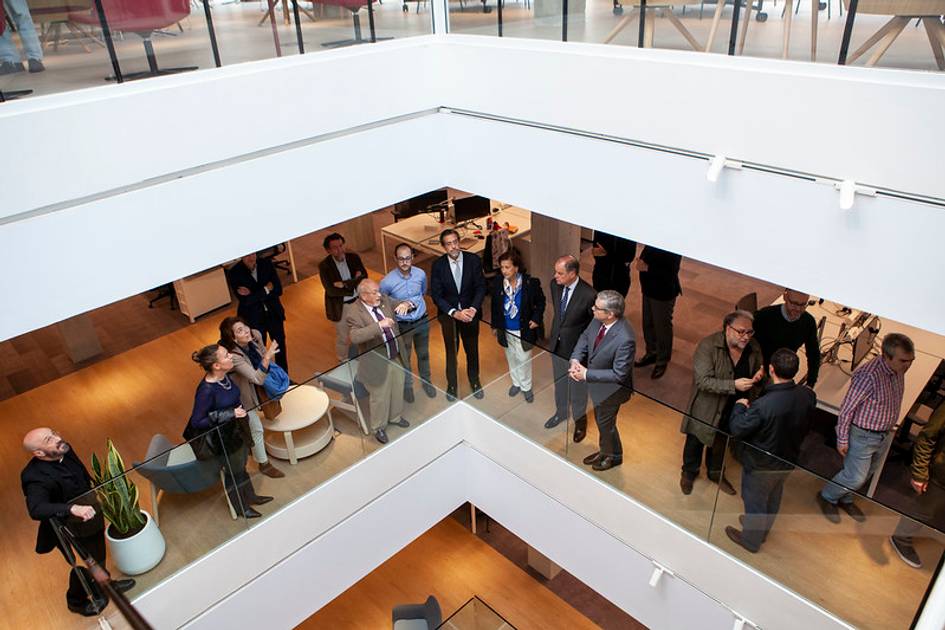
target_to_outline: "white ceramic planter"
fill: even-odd
[[[166,543],[157,525],[147,511],[142,511],[147,521],[145,527],[132,537],[121,539],[115,539],[109,535],[110,527],[106,529],[106,536],[116,567],[126,575],[136,575],[144,573],[155,567],[163,558],[166,548]]]

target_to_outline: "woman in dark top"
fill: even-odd
[[[531,352],[532,345],[537,339],[542,326],[545,303],[545,298],[539,280],[531,277],[526,273],[518,252],[513,249],[502,254],[498,259],[501,273],[494,278],[491,294],[492,325],[499,343],[504,349],[509,367],[512,385],[508,393],[512,398],[521,391],[528,403],[533,402]]]
[[[225,485],[231,504],[247,518],[257,518],[262,515],[251,506],[271,502],[272,497],[256,495],[246,468],[247,454],[246,419],[247,413],[240,404],[240,390],[227,373],[234,367],[230,353],[222,346],[213,343],[192,354],[192,359],[203,367],[206,373],[197,386],[193,410],[185,437],[190,438],[204,433],[210,449],[220,460],[225,470]]]

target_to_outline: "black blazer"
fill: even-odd
[[[319,275],[325,291],[325,302],[326,316],[330,321],[337,322],[342,320],[345,299],[350,298],[361,280],[368,277],[368,273],[357,253],[345,253],[345,259],[351,276],[350,280],[344,281],[344,288],[334,287],[335,282],[343,281],[331,255],[326,256],[318,265]],[[361,275],[356,277],[357,271],[361,271]]]
[[[563,289],[553,278],[550,284],[550,296],[553,313],[553,320],[551,332],[548,338],[550,351],[562,357],[569,359],[579,338],[593,319],[592,307],[595,301],[597,293],[591,286],[582,280],[579,280],[569,300],[566,311],[563,316],[560,312],[560,305]]]
[[[463,267],[461,285],[461,291],[457,291],[447,255],[442,255],[433,262],[431,270],[431,282],[430,295],[437,307],[440,315],[447,316],[452,309],[473,307],[477,310],[476,319],[481,319],[482,303],[486,293],[486,282],[483,272],[481,259],[476,255],[466,252],[461,252]]]
[[[546,299],[540,285],[540,279],[531,277],[527,274],[522,274],[521,302],[519,311],[520,315],[521,327],[519,334],[523,342],[523,349],[529,350],[531,346],[524,343],[533,344],[538,340],[543,324],[543,319]],[[496,332],[497,340],[502,347],[507,347],[505,328],[503,278],[500,274],[493,278],[490,292],[491,298],[491,323]],[[538,324],[538,328],[530,328],[528,323],[533,321]]]
[[[258,279],[254,279],[250,271],[243,262],[239,261],[228,270],[227,277],[230,286],[238,300],[237,314],[248,322],[251,328],[261,330],[268,330],[267,321],[285,321],[285,312],[279,298],[282,293],[282,285],[271,259],[257,257],[256,271]],[[250,294],[246,296],[240,295],[237,291],[237,287],[244,287],[250,290]],[[265,287],[268,283],[272,283],[272,289],[267,295]]]
[[[730,417],[730,430],[735,437],[740,439],[736,447],[736,454],[746,470],[791,470],[798,459],[801,444],[809,430],[816,405],[816,395],[810,388],[789,382],[768,385],[761,396],[752,402],[750,408],[736,403]],[[769,456],[765,452],[770,453],[776,457]]]
[[[593,287],[598,291],[609,289],[615,290],[626,296],[631,285],[630,266],[636,255],[636,242],[625,238],[598,231],[594,232],[594,243],[602,246],[607,252],[606,256],[594,257],[594,266],[592,272],[592,279]]]
[[[39,553],[47,553],[57,547],[59,543],[49,519],[55,517],[65,524],[77,527],[80,531],[74,531],[79,537],[85,537],[104,530],[100,506],[95,505],[97,516],[79,527],[77,520],[69,512],[72,503],[93,504],[95,499],[88,493],[92,487],[91,477],[74,451],[71,450],[64,455],[64,459],[70,459],[73,469],[83,472],[80,476],[68,475],[60,462],[49,462],[34,458],[30,460],[21,473],[21,483],[29,514],[32,519],[39,521],[39,526],[35,550]]]
[[[654,300],[667,301],[674,299],[682,293],[679,277],[681,255],[665,251],[648,245],[643,248],[639,258],[647,264],[649,270],[640,272],[641,294]]]

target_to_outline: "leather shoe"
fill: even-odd
[[[404,389],[404,401],[409,404],[413,403],[415,400],[413,389]]]
[[[484,392],[480,383],[476,382],[470,384],[472,391],[473,389],[473,394],[476,399],[484,399]]]
[[[375,432],[375,436],[376,440],[382,444],[388,443],[389,439],[384,429],[380,429]]]
[[[662,365],[656,365],[652,371],[650,378],[654,380],[661,378],[666,372],[668,366]]]
[[[262,464],[259,464],[259,471],[266,476],[272,478],[282,478],[286,475],[280,470],[269,462],[268,461]]]
[[[742,532],[734,527],[726,526],[724,531],[730,540],[750,553],[757,553],[758,549],[751,549],[745,545],[742,539]]]
[[[531,390],[526,390],[528,391],[523,391],[523,395],[525,399],[526,403],[533,403],[534,399],[533,391]]]
[[[724,493],[732,496],[736,495],[736,491],[729,481],[723,476],[719,479],[714,481],[719,484],[719,489]]]
[[[548,429],[553,428],[565,420],[556,414],[553,415],[545,422],[544,427]]]
[[[457,397],[457,392],[455,387],[448,386],[446,391],[447,401],[451,402],[455,401]]]
[[[681,490],[684,495],[690,495],[693,489],[694,478],[682,473],[680,479],[680,486]]]
[[[92,617],[98,615],[101,611],[105,609],[108,603],[108,599],[101,599],[94,602],[87,602],[84,604],[79,606],[75,606],[69,602],[68,607],[70,611],[86,617]]]
[[[596,471],[604,471],[622,464],[622,457],[607,456],[601,458],[593,464],[592,468]]]
[[[840,523],[840,518],[837,505],[825,500],[818,490],[816,497],[817,502],[824,516],[831,522],[836,524]]]
[[[839,503],[838,508],[846,512],[854,521],[861,523],[866,521],[866,514],[857,506],[852,502],[850,503]]]
[[[256,495],[249,500],[250,505],[262,505],[272,501],[274,497],[270,496],[260,495]]]
[[[252,519],[259,518],[263,515],[252,507],[249,507],[244,510],[243,515],[244,519]]]
[[[432,384],[424,382],[422,386],[425,393],[429,398],[435,398],[436,394],[436,389]]]
[[[513,397],[517,395],[521,390],[518,386],[512,385],[508,391],[508,393],[509,397]]]
[[[656,354],[647,353],[639,360],[634,362],[634,367],[640,368],[641,367],[645,367],[652,364],[656,363]]]
[[[113,587],[119,592],[123,593],[128,591],[132,589],[136,584],[135,579],[126,578],[124,579],[112,580],[111,582]]]
[[[573,435],[573,442],[576,443],[582,442],[586,435],[586,429],[582,428],[575,428]]]
[[[392,420],[388,423],[402,428],[406,428],[410,426],[408,421],[402,417],[397,420]]]
[[[600,460],[601,456],[599,451],[588,456],[583,459],[583,463],[586,465],[590,465],[594,464]]]

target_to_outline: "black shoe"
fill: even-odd
[[[376,439],[379,443],[384,444],[388,443],[389,439],[384,429],[379,429],[374,434]]]
[[[86,617],[92,617],[97,615],[106,608],[108,603],[107,599],[101,599],[94,602],[87,602],[78,606],[68,603],[68,608],[71,612],[79,614]]]
[[[556,414],[554,414],[545,422],[544,427],[548,429],[553,428],[565,420]]]
[[[406,428],[410,426],[409,422],[404,418],[402,417],[397,420],[392,420],[388,423],[402,428]]]
[[[508,396],[511,397],[515,397],[519,392],[520,394],[521,390],[518,386],[512,385],[508,391]]]
[[[638,368],[643,367],[654,364],[656,361],[656,354],[651,353],[647,353],[639,360],[634,362],[634,367]]]
[[[576,443],[582,442],[586,435],[586,428],[575,428],[573,435],[573,442]]]
[[[729,539],[733,542],[751,553],[757,553],[758,549],[751,549],[745,545],[742,539],[742,532],[734,527],[726,526],[725,528],[725,532]]]
[[[404,401],[409,404],[413,403],[415,400],[413,389],[404,389]]]
[[[840,523],[840,518],[837,505],[825,500],[818,490],[816,497],[817,502],[824,516],[831,522],[836,524]]]
[[[432,384],[424,382],[422,386],[424,391],[429,398],[435,398],[436,394],[436,389]]]
[[[917,569],[922,568],[922,562],[910,540],[902,539],[895,536],[891,536],[890,541],[894,549],[901,560],[909,566]]]
[[[593,464],[592,468],[596,471],[604,471],[622,464],[622,457],[607,456],[601,458]]]
[[[838,508],[844,511],[855,521],[861,523],[866,521],[866,514],[857,506],[851,502],[849,503],[839,503]]]
[[[28,71],[31,73],[37,73],[45,71],[45,67],[41,60],[34,59],[30,58],[28,61]]]
[[[451,402],[455,401],[457,397],[457,392],[455,387],[448,386],[446,391],[447,401]]]
[[[681,490],[684,495],[690,495],[693,489],[694,477],[692,477],[683,472],[680,478],[680,486]]]
[[[527,403],[533,403],[534,399],[533,391],[532,390],[528,390],[523,392],[523,395]]]
[[[22,63],[18,62],[2,62],[0,65],[0,75],[5,75],[19,73],[24,72],[24,68]],[[72,612],[78,612],[77,610]]]
[[[127,578],[125,579],[120,579],[111,581],[113,587],[119,592],[123,593],[128,591],[132,589],[136,584],[134,579]]]
[[[243,517],[246,519],[252,519],[259,518],[263,515],[252,507],[247,507],[243,512]]]
[[[586,465],[590,465],[594,464],[600,460],[601,456],[599,451],[588,456],[583,459],[583,463]]]
[[[651,379],[655,380],[660,378],[666,373],[667,367],[666,365],[656,365],[653,370],[650,377]]]
[[[249,505],[262,505],[270,502],[273,500],[273,496],[257,495],[248,500]]]
[[[484,392],[480,383],[476,382],[470,384],[473,394],[476,399],[484,399]]]

